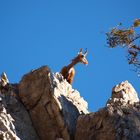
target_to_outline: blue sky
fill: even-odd
[[[32,69],[37,68],[43,65],[48,65],[54,73],[55,72],[60,71],[61,67],[68,64],[72,58],[76,55],[80,48],[88,48],[88,54],[87,58],[89,62],[89,66],[85,66],[79,63],[75,68],[76,70],[76,74],[74,79],[73,88],[77,89],[88,103],[90,111],[95,111],[104,106],[111,93],[112,87],[121,81],[128,80],[135,87],[136,91],[140,93],[140,77],[137,77],[136,73],[132,71],[127,63],[125,50],[119,48],[113,49],[107,49],[105,32],[107,32],[110,28],[115,26],[120,22],[124,23],[124,26],[128,26],[132,24],[133,20],[140,17],[139,10],[140,0],[69,0],[29,0],[0,0],[0,53],[1,51],[0,74],[4,71],[7,73],[9,79],[11,83],[19,82],[24,74],[28,72]]]

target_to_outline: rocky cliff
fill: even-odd
[[[1,88],[2,105],[5,110],[7,110],[6,115],[12,117],[10,122],[14,128],[13,130],[10,125],[6,126],[9,129],[1,132],[4,133],[3,139],[9,140],[13,140],[10,135],[7,137],[5,137],[5,134],[12,132],[14,138],[18,140],[18,139],[25,140],[73,140],[75,136],[76,128],[76,122],[79,115],[88,113],[87,107],[88,108],[87,102],[82,98],[77,90],[72,89],[72,86],[65,80],[63,78],[59,73],[53,74],[51,72],[47,66],[40,67],[41,68],[34,70],[23,76],[19,84],[9,84],[6,76],[4,73],[1,77],[0,84],[1,82],[0,90]],[[0,130],[2,129],[0,126]]]
[[[10,84],[5,73],[2,74],[0,81],[0,140],[140,140],[140,105],[138,97],[136,92],[130,83],[126,81],[119,84],[115,86],[112,90],[112,96],[107,102],[105,107],[96,112],[90,113],[88,111],[88,105],[86,101],[81,97],[79,92],[73,89],[71,85],[64,79],[61,74],[57,73],[53,74],[47,66],[44,66],[38,69],[33,70],[25,75],[18,84]]]

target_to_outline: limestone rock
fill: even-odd
[[[27,74],[23,76],[22,80],[20,81],[19,88],[19,95],[23,103],[28,110],[30,114],[33,124],[41,140],[61,140],[59,139],[68,140],[72,140],[74,139],[76,123],[77,119],[80,114],[84,114],[88,113],[87,107],[87,103],[80,95],[78,91],[74,90],[71,86],[67,81],[63,79],[62,75],[58,73],[53,75],[47,66],[44,66]]]
[[[126,103],[132,104],[139,101],[138,95],[137,94],[135,90],[132,86],[128,81],[124,81],[126,82],[123,82],[115,86],[112,90],[112,96],[109,101],[112,100],[122,100],[123,102],[123,104],[128,104]]]
[[[77,123],[76,130],[75,140],[139,140],[140,138],[140,103],[136,92],[132,86],[128,81],[126,81],[119,84],[112,89],[112,96],[108,101],[105,107],[94,113],[91,113],[84,115],[79,116]]]
[[[32,125],[32,123],[29,115],[27,111],[23,105],[21,103],[19,98],[18,97],[18,86],[17,84],[11,85],[13,84],[10,84],[6,85],[6,88],[1,87],[0,90],[0,140],[39,140],[39,139]]]
[[[14,131],[13,119],[12,118],[9,114],[8,115],[6,111],[1,105],[0,118],[0,139],[3,140],[20,140],[16,135]]]
[[[0,82],[0,86],[5,87],[9,82],[9,81],[5,72],[4,71],[1,75]]]

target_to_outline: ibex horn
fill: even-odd
[[[88,52],[87,47],[86,50],[84,54],[84,56],[86,56]]]
[[[79,52],[78,53],[78,54],[82,54],[82,47]]]

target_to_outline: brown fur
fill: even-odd
[[[88,64],[88,62],[85,57],[87,53],[87,50],[84,55],[82,52],[82,49],[81,49],[77,56],[76,56],[68,66],[65,66],[62,68],[60,73],[63,75],[64,79],[66,79],[68,83],[69,82],[71,85],[72,83],[75,75],[75,71],[74,66],[78,63]]]
[[[67,69],[67,66],[64,66],[61,71],[60,73],[63,75],[64,79],[66,79],[68,83],[69,82],[71,84],[72,84],[75,73],[75,69],[73,68],[69,69],[71,70]]]

